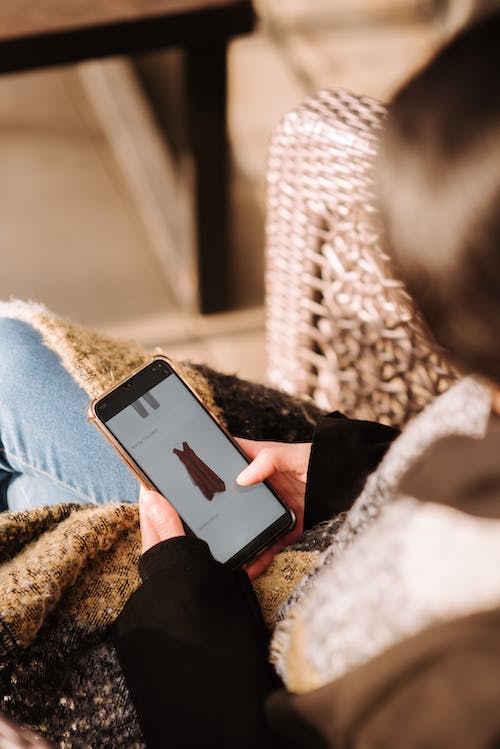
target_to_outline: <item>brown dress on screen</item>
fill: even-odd
[[[216,492],[224,492],[226,489],[225,482],[211,469],[200,459],[187,442],[183,442],[183,450],[174,448],[173,452],[176,454],[184,465],[192,480],[199,488],[207,500],[211,501]]]

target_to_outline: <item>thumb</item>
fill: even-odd
[[[186,535],[181,521],[176,511],[168,501],[156,491],[148,490],[141,487],[139,498],[139,503],[142,543],[142,548],[143,552],[152,546],[161,541],[175,537]]]
[[[250,464],[237,476],[236,481],[239,485],[246,486],[260,482],[267,478],[271,477],[276,471],[283,470],[280,450],[272,447],[264,447],[258,454]]]

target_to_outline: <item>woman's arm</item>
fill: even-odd
[[[257,747],[279,746],[278,738],[271,738],[263,709],[264,700],[279,684],[267,658],[267,636],[252,588],[244,571],[235,573],[213,560],[206,545],[198,539],[185,537],[183,527],[175,510],[158,494],[142,491],[139,505],[144,554],[140,566],[143,584],[130,599],[114,627],[115,644],[149,749],[164,748],[170,742],[179,749],[203,746],[208,735],[220,746]],[[312,451],[310,442],[293,445],[239,441],[254,460],[239,481],[250,484],[268,477],[297,513],[298,521],[295,531],[251,565],[247,571],[251,577],[261,572],[284,543],[289,543],[302,531],[307,476],[316,489],[308,490],[309,508],[306,504],[306,522],[310,525],[332,516],[354,500],[369,472],[373,470],[398,432],[382,425],[344,419],[340,414],[333,414],[319,422]]]
[[[267,658],[267,635],[248,576],[243,571],[234,572],[212,559],[207,545],[199,539],[182,535],[184,531],[175,511],[159,494],[141,492],[140,507],[144,552],[140,562],[142,585],[133,595],[114,626],[114,641],[148,749],[192,749],[207,746],[247,749],[276,747],[280,744],[272,739],[264,714],[264,700],[280,684]]]
[[[320,522],[329,519],[350,508],[360,493],[369,474],[376,469],[394,440],[399,436],[400,431],[396,428],[370,421],[344,418],[338,411],[321,418],[316,427],[312,445],[306,489],[304,527],[308,529]]]

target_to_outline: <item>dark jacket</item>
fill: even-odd
[[[143,556],[139,565],[144,584],[131,598],[115,626],[114,634],[119,656],[149,749],[210,747],[323,749],[327,748],[468,749],[495,747],[500,731],[500,611],[487,612],[432,627],[399,644],[333,682],[304,695],[287,694],[267,660],[267,637],[252,588],[244,572],[232,572],[213,560],[205,543],[185,536],[156,545]],[[306,501],[306,522],[308,527],[349,507],[398,432],[369,422],[345,420],[334,414],[320,421],[313,445]],[[402,491],[424,501],[440,501],[463,510],[496,517],[500,515],[499,419],[493,418],[486,438],[480,441],[462,437],[448,437],[435,444],[404,477]],[[453,483],[442,479],[452,472]],[[335,505],[330,504],[334,485]]]

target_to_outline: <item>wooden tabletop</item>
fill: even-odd
[[[250,31],[255,21],[251,0],[4,0],[0,5],[0,72],[65,63],[87,58],[137,52],[157,47],[195,42],[217,37],[226,37]]]
[[[215,10],[229,11],[250,3],[237,0],[104,0],[40,0],[8,0],[0,4],[0,40],[87,28],[123,22],[133,22],[149,18],[189,16]]]

